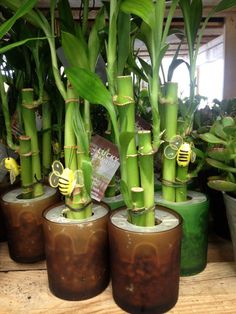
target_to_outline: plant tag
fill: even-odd
[[[120,165],[119,160],[119,155],[117,147],[113,143],[98,135],[95,135],[92,139],[90,147],[90,150],[92,158],[93,175],[92,180],[92,190],[91,194],[92,198],[100,202],[104,196],[105,191],[109,183]]]

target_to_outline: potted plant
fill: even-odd
[[[183,218],[183,237],[181,255],[181,275],[192,275],[202,271],[205,267],[207,262],[208,212],[208,201],[206,195],[198,192],[187,191],[187,184],[188,180],[195,176],[204,164],[205,154],[195,147],[193,147],[193,141],[191,134],[194,116],[198,103],[195,93],[196,81],[196,63],[201,40],[206,26],[210,18],[216,13],[236,5],[233,2],[221,1],[209,12],[203,23],[201,23],[202,19],[203,6],[202,1],[184,1],[180,0],[179,2],[183,15],[185,31],[188,46],[189,58],[189,62],[188,67],[189,71],[190,83],[189,96],[186,100],[181,109],[181,116],[178,115],[178,104],[177,97],[172,96],[177,93],[168,86],[164,86],[160,100],[160,111],[163,118],[162,128],[165,130],[164,137],[165,142],[163,156],[162,185],[162,194],[157,195],[156,201],[161,204],[177,211]],[[194,155],[198,157],[199,162],[193,172],[194,173],[190,173],[189,166],[189,162],[195,160]],[[172,65],[172,70],[181,63],[187,63],[175,56]]]
[[[92,297],[104,290],[109,281],[107,224],[108,210],[106,206],[94,204],[91,199],[91,176],[92,170],[89,149],[91,131],[88,102],[81,103],[77,93],[73,88],[68,80],[61,79],[60,70],[58,63],[56,42],[54,35],[54,27],[56,2],[51,1],[50,13],[51,25],[42,13],[36,9],[29,11],[25,18],[43,31],[47,38],[50,49],[53,73],[56,85],[65,103],[64,148],[64,166],[60,160],[55,160],[52,165],[52,171],[49,177],[50,184],[54,187],[59,187],[59,191],[65,198],[65,203],[59,204],[45,211],[43,218],[43,224],[44,230],[49,287],[52,293],[61,298],[69,300],[79,300]],[[74,22],[68,1],[59,1],[58,5],[61,19],[62,35],[62,46],[69,64],[78,65],[94,70],[99,49],[98,30],[104,19],[102,11],[100,12],[87,40],[88,1],[84,1],[84,12],[82,26]],[[20,1],[7,1],[3,4],[15,11],[20,5]],[[70,28],[70,33],[64,29],[65,25]],[[74,52],[77,47],[78,51]]]
[[[8,157],[3,159],[2,164],[10,173],[11,182],[14,182],[16,176],[21,174],[21,188],[14,189],[9,192],[4,194],[1,198],[1,206],[5,216],[7,229],[9,250],[11,258],[18,262],[34,262],[42,259],[45,257],[41,215],[43,210],[57,201],[57,193],[51,188],[42,184],[42,178],[40,161],[39,148],[35,118],[35,107],[43,103],[43,84],[39,83],[43,81],[43,73],[40,71],[39,60],[36,60],[39,52],[39,46],[35,46],[35,55],[36,71],[38,75],[39,93],[39,97],[38,101],[34,101],[33,96],[33,89],[29,88],[23,88],[18,99],[21,99],[21,110],[24,127],[24,134],[20,136],[18,145],[13,142],[7,96],[3,83],[11,78],[7,74],[9,69],[2,68],[0,75],[0,89],[2,104],[7,136],[7,143],[10,148],[19,152],[20,157],[21,171],[14,158]],[[12,28],[17,19],[18,19],[29,11],[35,3],[35,1],[25,1],[21,8],[8,20],[1,25],[1,37]],[[27,41],[36,39],[31,37],[30,39],[25,39],[6,45],[1,48],[1,54],[6,54],[11,49],[25,44]],[[18,73],[16,68],[12,73],[13,80]],[[50,147],[46,149],[50,152]],[[37,38],[38,42],[41,39]]]
[[[208,143],[207,156],[206,160],[209,165],[214,168],[218,170],[218,175],[208,177],[208,183],[207,183],[209,187],[218,191],[222,191],[226,208],[226,212],[228,220],[234,252],[235,257],[236,253],[235,232],[236,232],[235,225],[236,225],[235,218],[235,196],[236,186],[235,175],[236,171],[235,164],[235,150],[236,136],[235,138],[236,123],[235,118],[228,116],[219,116],[215,122],[211,125],[210,131],[199,135],[202,140]]]
[[[113,129],[116,142],[120,153],[121,173],[121,190],[127,207],[113,213],[109,221],[109,230],[111,265],[113,297],[116,303],[123,309],[132,313],[140,313],[144,311],[152,313],[160,313],[173,307],[178,297],[179,275],[179,262],[181,231],[181,217],[173,211],[163,208],[155,207],[154,200],[154,182],[153,157],[155,150],[152,141],[152,135],[150,130],[138,131],[138,149],[136,149],[135,122],[135,110],[132,79],[130,75],[117,76],[115,80],[114,93],[107,89],[98,77],[90,71],[77,67],[66,68],[66,74],[78,94],[93,104],[101,104],[107,109]],[[117,27],[117,18],[121,13],[128,22],[130,18],[127,12],[128,8],[137,6],[129,6],[129,1],[125,1],[120,5],[120,1],[111,1],[110,6],[110,22],[113,28]],[[144,14],[152,32],[158,31],[154,21],[153,11],[161,9],[159,1],[155,4],[148,1],[144,4],[148,6],[148,13]],[[110,33],[112,44],[117,47],[116,41],[118,34]],[[158,145],[161,135],[156,131],[156,140]],[[134,12],[142,16],[143,9]],[[158,27],[164,22],[160,17]],[[172,9],[172,14],[176,4],[174,3]],[[112,60],[117,61],[118,56]],[[152,78],[156,77],[153,72]]]

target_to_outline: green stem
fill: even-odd
[[[85,130],[88,136],[88,140],[90,141],[91,139],[92,129],[90,113],[90,103],[86,100],[84,100],[84,113],[83,118]]]
[[[52,139],[51,122],[51,111],[49,102],[49,98],[47,96],[45,91],[42,106],[42,133],[43,131],[42,138],[42,160],[43,174],[47,176],[49,174],[51,167],[52,157],[51,159],[52,153],[51,155],[52,150],[51,143]]]
[[[41,171],[41,165],[40,160],[37,129],[36,126],[34,106],[33,97],[33,89],[29,88],[24,88],[26,89],[22,89],[22,114],[25,132],[25,134],[31,138],[32,163],[32,172],[34,185],[33,189],[34,193],[34,197],[38,197],[44,193],[43,184],[40,182],[42,178]]]
[[[167,146],[171,138],[175,136],[177,132],[177,124],[178,106],[177,87],[178,87],[176,83],[170,82],[166,84],[166,95],[162,105],[164,106],[164,119],[165,139]],[[162,174],[163,180],[162,189],[163,199],[170,201],[175,201],[175,188],[170,184],[174,184],[176,175],[176,159],[169,159],[163,156],[163,167]],[[165,184],[166,181],[166,186]]]
[[[151,131],[138,131],[139,153],[139,161],[140,171],[141,185],[144,191],[144,206],[147,211],[144,213],[146,218],[146,226],[155,226],[155,222],[154,201],[154,159],[153,154],[154,154],[151,142]]]
[[[83,12],[82,27],[82,31],[84,35],[86,34],[88,26],[88,21],[89,5],[89,0],[83,0]]]
[[[117,78],[117,86],[118,102],[119,100],[123,101],[123,104],[117,105],[120,117],[121,133],[126,132],[135,133],[135,109],[132,80],[131,76],[121,76]],[[127,167],[127,184],[130,192],[132,187],[136,187],[139,186],[139,177],[138,162],[136,144],[134,135],[128,146],[127,153],[126,163]]]
[[[138,211],[144,209],[144,189],[139,187],[133,187],[131,190],[131,194],[133,206],[133,211]]]
[[[182,186],[176,188],[176,202],[182,202],[187,201],[187,188],[188,170],[188,166],[186,167],[182,167],[178,166],[177,169],[177,180],[182,183]]]
[[[116,195],[116,182],[115,177],[114,175],[110,182],[105,192],[105,197],[112,197]]]
[[[20,136],[19,141],[20,145],[19,150],[21,169],[21,178],[22,194],[22,198],[27,199],[31,198],[33,197],[33,193],[32,166],[32,159],[31,144],[31,140],[29,136]]]
[[[110,90],[112,96],[114,96],[116,92],[116,88],[117,66],[117,54],[116,56],[117,50],[116,52],[117,46],[117,22],[119,9],[119,5],[120,1],[114,0],[110,2],[109,24],[109,33],[107,47],[107,72],[108,84],[109,92]]]
[[[2,105],[2,109],[4,117],[5,124],[7,136],[7,145],[13,150],[18,150],[19,147],[13,143],[13,141],[11,129],[11,122],[9,110],[8,106],[7,95],[5,91],[3,78],[1,70],[0,71],[0,89]]]

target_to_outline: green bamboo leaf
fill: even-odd
[[[152,68],[147,62],[142,59],[143,58],[138,57],[138,59],[147,77],[148,77],[152,75]]]
[[[68,0],[59,0],[58,3],[58,9],[60,21],[60,25],[61,31],[65,31],[75,35],[75,23],[73,18],[72,11],[70,7],[70,4]]]
[[[229,153],[228,149],[224,148],[221,148],[217,147],[219,148],[212,148],[207,151],[207,154],[210,158],[215,159],[219,161],[223,161],[232,159],[231,156],[230,151]]]
[[[236,183],[231,182],[222,180],[211,180],[206,184],[211,188],[220,191],[231,192],[236,191]]]
[[[82,161],[82,166],[81,166],[84,176],[84,182],[86,190],[89,196],[90,194],[91,196],[92,180],[92,172],[93,172],[91,160],[89,157],[84,157]]]
[[[128,208],[132,208],[132,206],[131,193],[129,192],[127,184],[122,180],[120,180],[120,189],[125,203],[127,207]]]
[[[35,6],[38,1],[36,0],[26,0],[15,13],[12,17],[3,23],[0,27],[0,39],[10,30],[16,21],[16,20],[20,18],[29,12]]]
[[[202,0],[193,0],[190,6],[190,18],[191,26],[192,42],[195,42],[196,37],[198,32],[198,30],[200,27],[202,16],[203,5],[202,4]]]
[[[71,67],[64,70],[70,82],[73,86],[75,90],[82,98],[86,99],[89,103],[94,104],[100,104],[104,106],[107,110],[111,119],[116,139],[117,144],[119,147],[119,142],[118,127],[116,117],[116,112],[114,107],[112,103],[112,97],[104,85],[100,78],[96,74],[84,69],[77,67]]]
[[[124,0],[121,4],[121,10],[126,13],[131,14],[133,14],[138,16],[147,24],[153,29],[155,24],[155,20],[154,7],[152,1],[153,0]]]
[[[12,49],[25,44],[30,41],[34,41],[43,40],[47,39],[47,37],[38,37],[36,38],[30,38],[16,42],[13,43],[8,45],[1,48],[0,49],[0,54],[6,53],[8,51]]]
[[[236,6],[236,0],[223,0],[219,2],[214,8],[214,12],[219,12],[224,10],[229,9],[235,6]]]
[[[88,45],[89,60],[90,68],[93,72],[95,69],[95,68],[100,50],[100,41],[99,32],[105,27],[105,23],[104,8],[101,8],[98,13],[97,15],[94,23],[89,36]]]
[[[159,61],[161,64],[161,60],[164,58],[165,54],[167,51],[169,47],[169,44],[165,44],[161,49],[159,57]]]
[[[188,0],[180,0],[179,3],[183,15],[184,21],[185,31],[188,43],[188,45],[190,48],[191,50],[193,47],[192,35],[191,30],[191,20],[190,1]]]
[[[168,74],[167,79],[169,83],[172,79],[175,69],[182,64],[185,64],[187,67],[189,71],[189,64],[185,61],[182,59],[177,59],[172,62],[171,63],[168,69]]]
[[[229,172],[236,173],[236,168],[229,166],[228,165],[224,163],[213,159],[207,158],[206,157],[206,162],[213,167],[216,168]]]
[[[70,66],[84,68],[89,68],[89,62],[87,52],[84,48],[84,45],[81,40],[72,34],[71,34],[67,32],[62,32],[62,46],[66,57],[68,62],[69,62]]]
[[[98,76],[90,71],[79,67],[70,67],[66,69],[65,70],[66,74],[69,80],[74,87],[78,94],[85,99],[87,99],[90,103],[95,104],[99,104],[106,105],[112,103],[112,98],[110,94]]]
[[[143,42],[146,46],[148,52],[151,57],[152,48],[151,50],[152,45],[151,36],[151,31],[152,31],[148,24],[147,25],[144,21],[141,25],[139,33],[137,34],[137,38]]]
[[[226,145],[227,143],[225,141],[210,133],[207,133],[199,135],[200,138],[205,141],[212,144],[222,144]]]
[[[81,116],[80,111],[78,107],[75,107],[72,124],[73,126],[73,130],[76,136],[77,142],[80,150],[84,152],[82,160],[82,164],[81,166],[84,176],[84,182],[86,190],[89,196],[91,194],[92,180],[92,165],[91,160],[89,154],[89,145],[88,136],[85,129],[82,117]]]
[[[133,54],[130,54],[127,61],[128,67],[128,69],[140,78],[146,82],[148,81],[147,78],[144,73],[137,65],[134,58]]]
[[[129,15],[122,12],[121,11],[118,17],[118,30],[117,28],[118,35],[118,48],[117,55],[118,61],[117,65],[118,75],[123,75],[125,66],[129,55],[130,49],[130,17]]]
[[[89,157],[89,147],[88,136],[86,132],[82,118],[78,107],[76,107],[73,114],[73,119],[72,124],[74,133],[75,133],[77,139],[78,145],[87,157],[88,155]]]

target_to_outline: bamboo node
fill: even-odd
[[[68,149],[67,148],[71,149],[75,149],[80,147],[76,145],[64,145],[64,148]]]
[[[66,104],[72,102],[77,102],[80,100],[77,98],[70,98],[66,100],[65,101]]]
[[[134,99],[132,97],[128,96],[120,96],[116,95],[114,96],[113,97],[113,101],[114,105],[119,106],[123,106],[134,103]]]
[[[147,153],[143,153],[139,151],[139,155],[142,157],[143,156],[150,156],[155,154],[156,152],[157,151],[153,150]]]
[[[136,154],[128,154],[127,153],[126,158],[133,157],[137,157],[138,156],[137,152]]]
[[[28,157],[32,155],[32,152],[25,153],[23,154],[19,152],[20,157]]]
[[[159,180],[163,183],[163,185],[170,187],[174,187],[176,188],[180,187],[179,188],[184,186],[189,180],[183,181],[173,181],[162,179]]]
[[[84,206],[78,208],[74,208],[70,206],[70,205],[66,203],[66,205],[69,209],[70,210],[74,212],[79,212],[83,210],[92,203],[92,200],[90,200],[90,201],[82,205]],[[80,202],[76,203],[77,202],[73,202],[73,204],[81,204]]]
[[[35,105],[35,103],[26,103],[22,102],[22,107],[23,107],[27,109],[34,109],[39,105]]]
[[[34,151],[33,153],[32,151],[32,156],[36,156],[39,155],[39,151]]]

